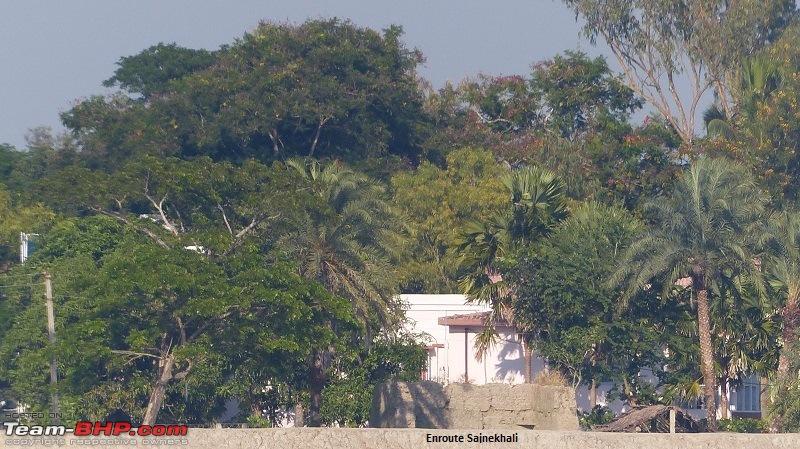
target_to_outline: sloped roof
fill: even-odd
[[[700,432],[699,425],[682,409],[676,406],[654,405],[650,406],[639,407],[620,415],[607,424],[592,428],[592,431],[607,432],[644,432],[669,433],[669,410],[676,410],[676,433],[693,433]]]

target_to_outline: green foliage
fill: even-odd
[[[172,158],[161,159],[145,155],[140,159],[132,160],[112,174],[75,167],[63,171],[40,185],[55,208],[70,213],[100,213],[116,219],[129,228],[140,232],[165,247],[201,246],[210,257],[223,257],[235,251],[252,238],[281,229],[278,218],[288,222],[315,200],[297,184],[303,182],[298,175],[289,171],[281,164],[270,167],[250,159],[237,166],[227,162],[216,163],[205,157],[189,161]]]
[[[515,285],[504,277],[510,267],[514,267],[516,251],[521,247],[546,237],[560,221],[567,216],[565,186],[562,180],[552,172],[538,167],[531,167],[506,174],[501,181],[511,195],[508,203],[491,215],[484,221],[470,220],[460,232],[453,249],[461,254],[460,267],[465,273],[459,279],[459,290],[467,295],[468,300],[488,304],[492,311],[487,320],[485,329],[476,340],[476,346],[479,350],[478,357],[482,357],[483,352],[497,340],[493,324],[509,316],[512,309],[511,301]],[[528,328],[519,327],[527,348],[530,348]],[[526,351],[526,364],[530,367],[531,352]],[[530,373],[526,369],[526,380],[530,382]]]
[[[213,64],[215,59],[214,53],[204,50],[197,50],[180,47],[174,43],[170,44],[159,43],[146,49],[134,56],[123,57],[117,62],[118,68],[113,76],[102,83],[107,87],[117,86],[131,93],[141,94],[144,99],[150,99],[153,95],[170,93],[170,83],[190,74],[207,68]]]
[[[12,194],[0,183],[0,273],[6,272],[20,261],[20,232],[41,234],[52,225],[54,218],[53,212],[40,204],[26,205],[12,203]]]
[[[288,161],[287,165],[301,174],[308,182],[312,194],[322,200],[322,208],[304,210],[290,230],[276,240],[276,249],[298,263],[299,274],[306,278],[320,282],[332,293],[349,299],[359,320],[365,324],[377,325],[384,329],[394,329],[401,315],[394,297],[399,289],[392,264],[404,242],[402,220],[388,202],[385,187],[364,175],[338,163],[320,164],[314,160],[305,161],[296,159]]]
[[[769,408],[769,419],[779,430],[787,432],[800,432],[800,353],[797,342],[785,348],[788,364],[788,368],[785,373],[779,373],[771,384],[769,390],[770,397],[772,404]]]
[[[540,93],[546,106],[547,119],[543,124],[545,128],[558,134],[562,137],[574,140],[587,134],[601,133],[619,126],[625,122],[630,114],[641,108],[642,102],[621,80],[613,76],[603,56],[591,59],[584,53],[567,51],[564,56],[556,55],[552,60],[535,65],[531,82],[533,90]]]
[[[323,395],[322,420],[328,425],[337,424],[344,427],[362,427],[369,419],[373,388],[379,383],[391,380],[408,381],[418,381],[421,372],[425,367],[426,352],[423,346],[409,336],[402,336],[394,341],[377,341],[368,351],[364,351],[351,357],[344,357],[333,374],[331,383],[325,388]]]
[[[106,85],[117,84],[130,92],[142,94],[148,101],[143,102],[123,96],[95,97],[80,103],[61,116],[65,124],[78,138],[86,154],[99,166],[110,168],[136,154],[175,155],[184,158],[203,156],[236,162],[254,158],[263,162],[295,156],[330,157],[358,160],[394,154],[413,157],[419,152],[417,136],[425,125],[421,95],[413,71],[423,59],[418,52],[406,49],[400,40],[402,29],[393,26],[380,33],[335,19],[327,20],[310,20],[300,25],[262,23],[238,40],[214,53],[160,44],[119,62],[120,68]]]
[[[615,415],[608,407],[597,405],[589,412],[579,412],[578,420],[582,429],[588,431],[592,429],[593,427],[609,423],[610,421],[614,419]]]
[[[719,153],[743,162],[751,167],[758,180],[773,196],[773,200],[779,208],[789,206],[798,200],[797,180],[800,172],[796,154],[800,147],[797,124],[800,117],[797,106],[800,95],[800,77],[796,76],[800,65],[795,50],[800,42],[800,26],[794,22],[774,44],[742,62],[736,71],[737,88],[732,92],[739,105],[738,112],[726,121],[728,132],[708,144],[708,151]]]
[[[535,64],[530,80],[520,76],[495,77],[482,75],[473,80],[467,80],[460,85],[454,95],[465,105],[476,127],[484,127],[488,132],[513,138],[533,131],[540,136],[551,134],[571,140],[579,139],[588,133],[600,131],[620,125],[627,119],[628,115],[641,107],[641,101],[635,97],[634,93],[612,74],[603,57],[591,59],[582,52],[568,52],[563,55],[557,55],[553,59]]]
[[[615,394],[633,405],[698,397],[703,376],[696,360],[707,359],[693,305],[707,299],[714,374],[721,383],[749,372],[774,370],[777,340],[783,344],[782,361],[788,356],[798,313],[791,219],[771,227],[770,254],[758,255],[770,286],[750,277],[753,243],[766,201],[740,167],[727,170],[722,162],[700,160],[674,184],[686,159],[677,148],[693,140],[692,103],[672,103],[647,89],[659,86],[666,97],[676,77],[699,70],[697,93],[717,91],[716,126],[724,121],[730,132],[704,142],[703,152],[727,154],[750,165],[781,208],[797,199],[797,112],[800,27],[792,26],[776,41],[794,4],[789,1],[564,1],[586,20],[586,33],[613,43],[633,90],[610,71],[605,60],[570,51],[534,65],[530,76],[479,76],[425,95],[415,71],[423,56],[403,45],[399,26],[378,32],[335,19],[292,24],[261,23],[238,40],[213,52],[160,43],[118,61],[114,75],[103,84],[123,92],[84,99],[61,116],[72,135],[55,135],[44,127],[30,132],[26,152],[0,147],[0,357],[0,389],[34,411],[47,411],[52,390],[46,379],[49,360],[58,356],[62,408],[69,419],[101,420],[118,407],[136,417],[143,416],[164,362],[172,359],[160,421],[207,425],[230,397],[241,400],[242,418],[254,426],[277,424],[295,404],[308,404],[312,423],[364,425],[374,383],[393,378],[416,380],[425,357],[417,344],[383,339],[403,321],[396,292],[453,292],[457,287],[494,307],[490,321],[512,318],[529,348],[531,343],[575,383],[614,380]],[[797,428],[795,367],[778,373],[775,415],[785,428]],[[40,272],[52,271],[56,285],[57,344],[46,341]],[[19,231],[42,233],[42,247],[25,266],[16,266]],[[647,118],[640,127],[627,122],[644,100],[654,103],[664,118]],[[649,365],[666,389],[662,394],[638,377],[641,368]],[[629,246],[643,226],[617,204],[652,222],[655,227]],[[606,420],[607,412],[596,408],[583,422]],[[351,167],[391,181],[391,190]],[[693,289],[677,288],[675,280],[693,277]],[[616,285],[604,283],[617,264]],[[550,167],[512,172],[509,167]],[[323,157],[323,163],[292,156]]]
[[[273,427],[272,422],[267,418],[265,418],[259,415],[254,414],[248,416],[246,421],[248,425],[248,427],[253,428],[269,428]]]
[[[589,203],[580,206],[545,239],[520,251],[518,264],[510,273],[509,282],[516,286],[513,304],[514,320],[518,327],[531,333],[530,338],[537,351],[572,381],[573,385],[614,380],[627,395],[635,395],[631,386],[643,368],[660,365],[659,336],[653,311],[660,309],[659,302],[651,293],[638,296],[636,307],[620,312],[622,289],[609,286],[606,281],[615,268],[628,245],[644,230],[644,226],[623,209]],[[636,397],[625,397],[633,403],[637,402]]]
[[[461,266],[467,272],[459,280],[460,289],[473,300],[483,301],[498,306],[507,292],[507,285],[494,279],[503,265],[512,266],[514,252],[520,247],[547,236],[559,222],[567,216],[565,186],[562,180],[551,171],[537,167],[530,167],[506,174],[501,180],[510,195],[509,201],[483,222],[472,220],[465,225],[456,242],[456,251],[461,254]]]
[[[533,127],[541,126],[543,119],[541,108],[541,99],[537,92],[531,90],[528,80],[521,76],[492,77],[480,74],[475,80],[468,80],[461,84],[458,89],[460,100],[466,103],[477,122],[487,127],[490,131],[504,134],[509,133],[518,134],[526,131]]]
[[[625,71],[628,83],[636,92],[655,107],[672,125],[687,147],[691,147],[694,136],[694,119],[699,99],[711,87],[729,117],[735,107],[728,102],[733,82],[731,71],[743,60],[757,51],[773,39],[787,23],[796,6],[791,0],[775,0],[771,1],[751,0],[732,3],[724,0],[705,1],[693,0],[652,1],[646,0],[623,1],[563,0],[578,16],[585,20],[584,32],[593,41],[600,37],[608,44]],[[676,86],[681,76],[692,88],[692,95],[686,98],[678,97]]]
[[[678,168],[680,139],[666,120],[648,117],[643,125],[636,127],[626,122],[630,114],[641,108],[641,100],[612,73],[602,58],[591,59],[579,52],[567,52],[550,60],[535,64],[530,79],[519,76],[496,77],[482,76],[466,81],[457,87],[449,85],[437,92],[430,92],[426,106],[437,125],[425,144],[430,160],[440,160],[441,155],[468,146],[484,148],[514,166],[547,166],[565,181],[570,198],[581,200],[591,199],[608,203],[622,202],[633,210],[641,198],[665,193],[670,189]]]
[[[644,205],[645,213],[652,217],[655,227],[639,239],[628,251],[623,265],[615,272],[614,281],[620,283],[629,279],[632,289],[628,289],[628,296],[642,290],[651,279],[665,274],[664,293],[669,293],[677,280],[686,277],[691,277],[708,289],[724,275],[730,278],[732,274],[745,272],[753,263],[747,256],[747,250],[754,250],[756,241],[755,226],[765,215],[766,197],[743,166],[724,159],[699,159],[683,174],[670,197],[656,199]]]
[[[723,419],[718,422],[719,426],[717,430],[725,432],[746,433],[767,433],[769,430],[769,423],[764,420],[752,418],[734,418],[730,419]]]
[[[9,190],[30,203],[40,202],[42,197],[36,196],[34,186],[37,181],[47,177],[74,163],[77,158],[77,143],[67,134],[54,135],[51,129],[47,127],[37,127],[27,132],[25,136],[27,145],[25,151],[13,151],[0,157],[0,168],[6,172],[0,179],[0,183],[5,183]]]
[[[257,405],[257,398],[246,394],[275,381],[291,382],[292,388],[302,389],[307,382],[292,372],[316,348],[343,347],[341,336],[357,329],[349,302],[331,295],[320,285],[298,277],[289,266],[271,264],[249,246],[247,251],[214,261],[194,251],[164,248],[108,216],[68,220],[49,233],[41,252],[28,262],[40,270],[47,268],[54,274],[57,340],[54,348],[46,344],[44,309],[34,287],[18,291],[4,300],[3,319],[8,322],[8,315],[17,317],[3,340],[2,353],[9,362],[3,366],[3,379],[10,379],[10,395],[28,404],[33,412],[49,408],[49,388],[46,375],[51,354],[59,356],[59,390],[70,419],[100,420],[118,407],[135,417],[142,417],[156,378],[161,376],[159,365],[151,362],[173,356],[176,362],[167,390],[161,422],[207,423],[220,413],[227,397],[234,394],[250,405]]]
[[[719,384],[725,393],[729,384],[737,385],[749,375],[755,373],[765,377],[773,374],[777,365],[780,346],[778,342],[780,327],[780,314],[775,312],[775,303],[768,300],[753,282],[734,279],[732,284],[725,282],[720,288],[714,289],[709,296],[710,307],[712,319],[712,339],[715,367]]]
[[[456,240],[458,231],[470,220],[488,218],[491,211],[500,207],[506,199],[500,179],[507,171],[497,163],[490,153],[481,149],[464,148],[455,150],[447,155],[445,168],[441,168],[426,162],[421,163],[415,171],[405,171],[397,173],[392,177],[393,203],[402,211],[412,225],[413,234],[398,270],[403,282],[402,291],[412,293],[449,293],[457,290],[459,253],[449,250]]]
[[[700,358],[710,425],[714,428],[715,408],[715,384],[709,303],[709,291],[714,287],[719,288],[726,281],[756,271],[753,262],[756,246],[758,226],[765,215],[766,197],[743,166],[724,159],[699,159],[683,174],[670,197],[656,200],[645,205],[645,211],[653,214],[654,227],[631,244],[618,268],[612,276],[612,284],[624,287],[625,293],[622,298],[627,302],[635,294],[651,289],[654,279],[662,283],[662,296],[667,298],[680,279],[691,278],[692,291],[697,307]]]
[[[9,176],[23,155],[22,153],[17,151],[14,147],[8,144],[0,144],[0,182],[7,183]]]

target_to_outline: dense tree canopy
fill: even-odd
[[[607,40],[624,73],[613,74],[604,58],[569,51],[532,64],[530,74],[479,74],[435,90],[415,73],[423,54],[404,45],[400,26],[375,31],[339,19],[318,19],[299,24],[262,22],[241,37],[210,52],[161,43],[120,59],[106,85],[120,91],[81,99],[60,116],[70,132],[59,136],[46,128],[32,129],[23,150],[0,144],[0,356],[1,394],[35,412],[47,410],[57,389],[67,419],[101,420],[120,409],[137,421],[208,425],[221,416],[229,399],[239,401],[237,421],[263,427],[294,418],[296,424],[362,426],[367,420],[371,387],[386,379],[414,380],[424,368],[425,353],[418,337],[403,334],[404,314],[397,293],[462,293],[493,308],[479,342],[486,349],[499,319],[509,320],[522,338],[529,367],[534,348],[576,385],[614,381],[617,395],[632,405],[702,397],[712,410],[716,383],[723,393],[749,375],[772,376],[776,382],[773,424],[790,430],[797,426],[798,269],[797,216],[798,79],[800,28],[787,24],[795,8],[792,1],[563,1],[586,21],[587,35]],[[44,269],[53,274],[57,340],[48,343],[41,303]],[[693,122],[699,98],[713,90],[717,102],[706,114],[709,136],[696,137]],[[19,264],[19,232],[38,232],[42,243],[25,264]],[[631,118],[647,101],[658,110],[638,123]],[[60,376],[56,387],[49,384],[48,370],[55,355]],[[688,100],[675,91],[682,76],[693,86]],[[743,167],[715,157],[721,155],[744,163]]]
[[[745,167],[723,159],[699,159],[683,174],[671,196],[649,203],[647,207],[655,214],[655,224],[651,231],[637,239],[628,249],[613,277],[616,285],[624,286],[626,293],[625,298],[649,288],[654,278],[661,278],[666,292],[680,279],[689,277],[697,306],[698,332],[704,387],[704,397],[710,427],[715,428],[716,412],[716,392],[709,303],[709,293],[716,284],[717,288],[726,280],[755,270],[754,259],[759,221],[764,215],[767,197],[757,186]]]
[[[509,273],[515,288],[513,303],[516,320],[533,334],[531,338],[534,348],[556,368],[564,371],[576,386],[583,383],[594,385],[604,381],[615,381],[629,396],[634,394],[629,386],[636,384],[640,369],[660,366],[659,334],[656,330],[657,319],[652,312],[659,307],[659,300],[652,294],[638,296],[635,307],[622,311],[620,305],[622,290],[608,285],[607,281],[627,247],[644,229],[644,225],[623,209],[588,203],[578,207],[547,239],[520,250],[520,263]],[[636,403],[638,398],[628,397],[629,402]]]
[[[217,160],[240,161],[247,158],[269,161],[293,156],[334,157],[355,160],[392,154],[413,157],[419,152],[418,135],[425,122],[421,107],[422,98],[415,76],[415,67],[423,60],[418,51],[406,49],[401,40],[402,28],[393,26],[382,33],[358,27],[349,22],[334,19],[309,21],[301,25],[263,23],[234,43],[213,53],[160,44],[134,56],[123,58],[115,75],[106,82],[144,96],[145,102],[123,96],[93,97],[80,103],[62,115],[64,122],[78,138],[85,152],[96,154],[95,164],[100,166],[141,153],[187,157],[205,155]]]

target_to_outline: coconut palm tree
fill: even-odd
[[[652,229],[634,242],[627,251],[620,266],[611,277],[611,284],[626,286],[625,298],[630,299],[636,293],[650,287],[655,279],[663,280],[666,296],[679,279],[689,278],[697,313],[698,336],[706,406],[710,428],[716,428],[716,388],[709,305],[709,290],[724,277],[732,278],[739,274],[754,270],[753,251],[757,227],[765,215],[766,195],[758,189],[749,171],[742,166],[724,159],[699,159],[683,174],[670,197],[653,200],[645,205],[645,212],[653,214],[654,220]]]
[[[485,221],[472,221],[466,224],[456,242],[455,250],[461,255],[460,266],[467,272],[459,280],[459,287],[469,300],[490,305],[491,312],[485,324],[484,332],[477,336],[476,344],[479,358],[496,340],[495,324],[504,319],[513,324],[513,314],[510,303],[514,288],[503,277],[502,265],[510,263],[508,258],[520,247],[542,238],[549,234],[558,223],[569,215],[566,204],[566,184],[551,171],[535,167],[512,171],[501,180],[511,195],[509,202],[503,210],[497,211]],[[524,329],[519,329],[525,348],[526,368],[525,377],[527,382],[531,382],[531,334]]]

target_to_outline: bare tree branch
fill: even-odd
[[[156,242],[160,246],[166,249],[170,248],[160,237],[147,227],[139,227],[132,223],[124,214],[110,211],[94,206],[87,206],[92,210],[107,216],[115,218],[127,225],[145,234]]]

